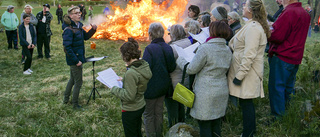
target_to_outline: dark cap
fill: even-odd
[[[45,4],[42,6],[47,7],[50,9],[50,5],[49,4]]]

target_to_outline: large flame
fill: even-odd
[[[176,24],[184,12],[185,8],[187,4],[187,0],[174,0],[166,10],[166,4],[168,4],[169,0],[165,1],[160,5],[155,3],[151,0],[142,0],[138,3],[129,3],[126,9],[122,9],[117,6],[111,5],[114,9],[114,15],[108,17],[105,22],[99,25],[97,31],[93,37],[93,38],[100,39],[104,38],[112,40],[127,40],[127,38],[132,37],[143,41],[147,40],[148,36],[148,28],[150,24],[154,22],[158,22],[162,23],[165,28],[171,25]]]

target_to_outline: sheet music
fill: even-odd
[[[201,44],[198,42],[184,49],[176,45],[174,45],[174,47],[176,50],[179,57],[183,57],[186,61],[191,62],[193,58],[195,55],[194,50]]]
[[[209,31],[209,27],[205,27],[200,29],[209,37],[210,35]]]
[[[97,80],[99,81],[110,88],[113,88],[111,87],[116,86],[122,88],[123,86],[123,85],[122,81],[118,81],[119,77],[113,70],[114,69],[110,68],[105,70],[104,71],[98,72],[99,77],[98,75]]]
[[[205,43],[207,38],[210,36],[208,35],[207,35],[205,31],[204,31],[200,32],[200,33],[196,35],[189,32],[188,32],[192,38],[193,38],[202,44],[203,43]]]
[[[89,62],[98,61],[103,59],[109,56],[102,56],[104,57],[91,58],[90,58],[85,61]]]

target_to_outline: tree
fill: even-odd
[[[24,0],[15,0],[17,5],[17,7],[21,7],[25,4]]]

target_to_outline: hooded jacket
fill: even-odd
[[[66,53],[66,60],[68,65],[75,65],[79,63],[80,60],[83,64],[84,63],[86,62],[85,57],[85,53],[84,40],[87,40],[93,36],[96,31],[97,30],[92,29],[87,32],[82,29],[83,25],[80,21],[78,27],[72,19],[71,21],[70,17],[66,16],[64,18],[64,22],[62,26],[62,28],[64,31],[62,35],[63,39],[63,46],[65,47]],[[69,29],[65,28],[67,27],[71,27],[72,29]],[[73,30],[79,30],[74,32]]]
[[[1,23],[5,26],[5,30],[12,31],[12,30],[16,30],[18,25],[19,25],[19,20],[15,13],[10,13],[7,11],[5,11],[3,15],[2,13],[1,19]]]
[[[151,79],[152,75],[149,65],[146,61],[143,60],[133,61],[132,63],[128,68],[123,78],[123,88],[120,88],[115,86],[111,89],[111,93],[113,93],[113,94],[121,99],[121,104],[122,110],[129,111],[135,111],[140,109],[144,107],[146,103],[144,97],[144,92],[146,91],[148,82]]]

